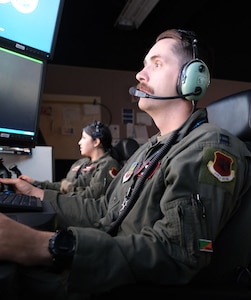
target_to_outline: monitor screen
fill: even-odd
[[[16,0],[5,0],[0,2],[0,45],[20,52],[26,54],[40,58],[48,59],[52,59],[54,51],[57,34],[62,13],[63,5],[64,0],[28,0],[24,1]]]
[[[0,146],[35,148],[37,139],[40,111],[40,107],[43,89],[45,73],[46,61],[30,57],[11,50],[0,47],[0,132]]]

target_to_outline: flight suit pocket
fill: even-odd
[[[210,252],[211,242],[211,236],[208,229],[206,217],[206,211],[202,201],[198,195],[192,195],[188,200],[187,198],[175,200],[167,204],[167,221],[169,224],[168,229],[170,235],[169,239],[171,238],[174,242],[178,244],[186,251],[188,255],[195,256],[201,255],[201,251]]]

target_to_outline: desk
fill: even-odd
[[[14,220],[29,226],[36,229],[54,231],[56,226],[56,214],[54,209],[48,200],[43,200],[43,211],[41,212],[7,212],[5,213],[6,215]]]

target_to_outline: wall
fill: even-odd
[[[96,103],[100,103],[100,97],[90,97],[70,95],[44,94],[42,100],[43,102],[41,107],[40,120],[40,124],[39,126],[42,133],[45,138],[48,145],[53,146],[54,156],[57,159],[73,159],[80,158],[80,153],[79,148],[77,145],[81,136],[83,127],[93,122],[93,120],[101,120],[100,105],[93,105],[93,100]]]
[[[54,177],[54,170],[53,151],[52,147],[46,146],[38,146],[32,149],[32,155],[24,155],[9,153],[4,153],[4,152],[0,154],[3,161],[4,166],[9,170],[15,164],[19,170],[23,174],[28,175],[33,178],[37,180],[42,181],[47,180],[52,181]],[[11,173],[13,178],[17,177],[12,171]]]
[[[132,102],[132,99],[128,92],[129,88],[138,84],[135,78],[136,72],[111,70],[85,68],[72,66],[68,66],[48,64],[46,74],[44,90],[44,94],[59,94],[87,96],[92,96],[96,95],[100,97],[101,101],[112,113],[111,120],[107,109],[103,108],[101,110],[102,122],[107,123],[116,124],[120,126],[120,138],[126,137],[126,125],[122,123],[122,108],[126,108],[133,109],[135,113],[140,112],[136,102]],[[199,101],[199,106],[203,107],[209,103],[227,95],[247,89],[251,89],[251,83],[247,82],[229,81],[226,80],[212,79],[209,87],[204,97]],[[155,133],[157,129],[154,124],[150,126],[147,126],[148,135],[150,136]]]
[[[121,108],[132,108],[138,111],[137,103],[131,103],[131,97],[128,92],[130,87],[136,84],[135,74],[127,71],[119,71],[85,68],[57,65],[52,65],[48,64],[47,68],[44,91],[45,93],[54,94],[61,94],[76,95],[91,96],[96,95],[101,97],[101,101],[112,113],[112,119],[111,121],[107,110],[105,108],[101,108],[102,122],[121,125],[120,131],[122,138],[126,133],[126,129],[121,122]]]

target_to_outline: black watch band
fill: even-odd
[[[55,234],[50,238],[48,247],[49,251],[52,255],[53,262],[54,266],[58,269],[66,269],[71,267],[72,262],[75,251],[76,242],[72,232],[64,229],[65,230],[57,230]]]

